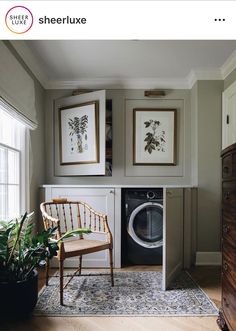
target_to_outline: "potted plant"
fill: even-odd
[[[0,221],[0,313],[3,317],[4,315],[19,316],[26,315],[32,312],[37,302],[38,294],[38,276],[36,267],[44,265],[47,258],[51,258],[57,254],[58,245],[61,240],[83,233],[87,233],[92,232],[88,229],[78,229],[66,232],[59,240],[53,239],[56,228],[50,228],[39,233],[33,234],[34,225],[32,221],[33,213],[29,214],[25,213],[23,217],[9,221]]]

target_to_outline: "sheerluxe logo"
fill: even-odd
[[[5,17],[5,22],[8,29],[12,32],[17,34],[21,34],[25,33],[30,30],[33,24],[33,16],[30,10],[27,8],[23,6],[15,6],[8,10]]]

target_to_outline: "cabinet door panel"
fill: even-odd
[[[83,188],[51,188],[51,197],[48,199],[57,198],[66,198],[73,201],[83,201],[90,205],[93,209],[99,212],[107,214],[108,218],[108,223],[112,233],[115,242],[114,229],[114,189],[109,189]],[[102,251],[86,255],[83,256],[83,267],[109,267],[108,249],[104,251]],[[78,258],[73,258],[66,260],[65,265],[67,267],[78,267]],[[88,234],[87,239],[104,240],[104,235],[100,234]]]
[[[176,188],[174,189],[164,189],[164,215],[163,220],[164,224],[163,229],[163,289],[164,290],[168,289],[170,283],[183,268],[183,189]]]

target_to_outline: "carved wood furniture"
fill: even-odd
[[[80,235],[80,237],[67,239],[60,244],[57,256],[59,261],[60,281],[60,304],[63,305],[63,290],[68,284],[63,285],[63,268],[65,259],[79,256],[79,267],[73,275],[74,276],[77,272],[81,275],[82,261],[82,257],[83,255],[108,249],[109,253],[110,265],[111,281],[111,285],[114,286],[113,271],[113,241],[112,234],[108,226],[107,215],[97,212],[84,202],[80,201],[68,201],[65,199],[55,199],[51,202],[47,202],[41,203],[40,207],[42,214],[45,229],[57,226],[58,228],[56,235],[58,239],[67,231],[82,227],[91,229],[92,233],[92,237],[97,236],[99,240],[90,239],[91,235]],[[47,261],[46,278],[46,285],[48,285],[49,271],[49,261]]]
[[[222,301],[221,303],[222,307],[217,322],[219,326],[222,330],[236,331],[236,143],[223,150],[221,155],[222,157],[222,259]]]

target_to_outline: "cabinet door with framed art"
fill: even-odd
[[[236,143],[236,81],[228,87],[223,93],[222,103],[222,149],[224,149],[229,146],[235,143]]]
[[[55,198],[65,198],[69,201],[81,201],[85,202],[98,212],[106,214],[108,219],[108,224],[113,236],[114,246],[115,248],[115,241],[114,230],[115,226],[114,221],[114,208],[115,204],[114,200],[115,192],[114,188],[85,188],[63,187],[55,187],[51,186],[53,187],[46,188],[44,195],[45,201],[49,201]],[[83,260],[83,267],[109,267],[109,261],[108,250],[104,250],[99,252],[84,255]],[[70,258],[65,261],[65,267],[78,268],[78,258]],[[105,238],[103,234],[90,234],[84,236],[88,239],[93,240],[104,240]],[[58,261],[54,261],[56,267],[58,265]],[[113,256],[114,258],[114,251]]]
[[[97,175],[105,175],[106,169],[105,170],[106,146],[105,130],[106,120],[106,94],[104,90],[101,91],[91,92],[55,100],[54,119],[54,134],[55,176],[61,176]]]

